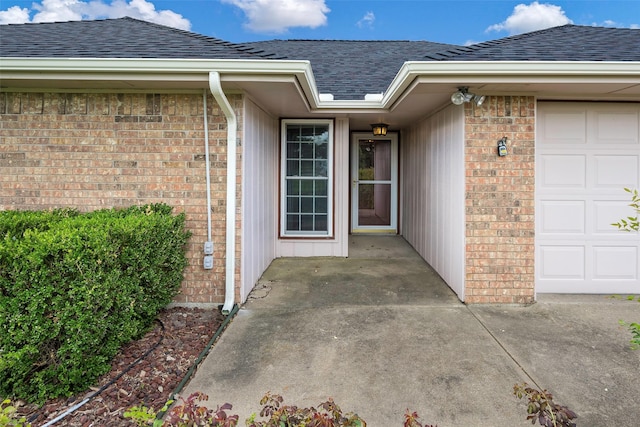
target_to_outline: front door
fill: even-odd
[[[375,137],[368,133],[354,133],[352,137],[351,152],[351,171],[352,186],[351,191],[352,233],[397,233],[397,212],[398,138],[396,133],[390,133],[382,137]]]

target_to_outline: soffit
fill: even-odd
[[[533,96],[539,99],[640,102],[640,83],[488,83],[457,81],[431,83],[426,78],[416,80],[390,108],[340,108],[339,103],[334,106],[311,111],[306,104],[302,102],[293,89],[275,85],[265,85],[257,82],[234,84],[237,88],[246,91],[260,105],[266,110],[279,117],[349,117],[351,130],[370,130],[370,123],[387,122],[392,130],[399,130],[425,118],[450,103],[450,96],[460,86],[468,85],[472,93],[511,96],[516,95]]]

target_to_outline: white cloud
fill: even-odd
[[[549,3],[541,4],[535,1],[528,5],[522,4],[515,6],[512,14],[502,23],[492,25],[485,31],[507,31],[511,35],[517,34],[573,23],[565,14],[561,7]]]
[[[594,22],[590,25],[594,26],[607,27],[624,28],[637,29],[640,27],[639,24],[631,24],[627,25],[613,20],[605,20],[599,23],[597,22]]]
[[[0,24],[7,24],[14,23],[19,24],[29,22],[29,10],[26,8],[21,8],[17,6],[13,6],[5,10],[0,12]]]
[[[72,21],[86,19],[117,18],[127,16],[176,28],[188,30],[192,27],[190,21],[181,15],[170,10],[157,10],[152,2],[144,0],[115,0],[107,3],[102,0],[81,1],[77,0],[42,0],[41,2],[32,4],[31,9],[21,9],[16,6],[0,12],[0,23],[4,24],[13,23],[40,22]],[[29,16],[34,13],[32,20]]]
[[[32,8],[38,12],[34,15],[32,22],[43,22],[66,21],[75,21],[83,19],[80,10],[84,4],[77,0],[43,0],[40,4],[36,3],[32,3]]]
[[[366,27],[371,28],[372,28],[375,22],[375,15],[373,12],[369,11],[370,12],[366,12],[364,16],[358,21],[356,25],[360,28]]]
[[[231,4],[241,9],[247,17],[247,21],[245,27],[251,31],[265,33],[281,33],[286,31],[292,27],[305,27],[316,28],[327,24],[327,14],[331,11],[326,5],[324,0],[222,0],[223,3]]]

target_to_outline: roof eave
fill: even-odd
[[[153,81],[161,78],[184,83],[201,82],[203,87],[208,87],[209,72],[214,71],[221,73],[223,81],[244,80],[250,79],[254,81],[268,80],[275,76],[294,76],[306,97],[317,104],[319,100],[314,76],[309,61],[304,60],[198,59],[114,58],[39,58],[1,57],[0,62],[0,81],[13,78],[31,79],[35,80],[56,78],[63,80],[94,80],[98,78],[105,80],[120,80]]]
[[[274,76],[294,76],[311,111],[335,113],[382,110],[389,111],[406,93],[418,79],[431,82],[458,84],[479,84],[499,81],[516,83],[547,82],[602,82],[607,79],[640,84],[640,62],[516,61],[406,61],[382,96],[361,100],[332,100],[319,95],[309,60],[201,59],[111,58],[33,58],[5,57],[0,59],[0,81],[13,78],[46,79],[52,78],[82,80],[109,79],[154,80],[160,77],[178,82],[202,82],[204,88],[208,81],[209,72],[215,71],[220,73],[224,82],[243,81],[267,82]]]
[[[414,82],[419,77],[435,83],[472,84],[492,83],[497,81],[514,83],[521,82],[525,83],[540,82],[578,82],[587,83],[591,81],[602,83],[604,79],[610,79],[618,82],[622,79],[630,83],[634,82],[640,84],[640,62],[634,61],[605,62],[595,61],[407,61],[401,68],[385,93],[381,102],[386,108],[390,108]]]

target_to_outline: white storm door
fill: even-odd
[[[352,138],[351,166],[352,184],[351,193],[352,233],[397,233],[397,210],[398,138],[396,133],[390,133],[382,137],[374,137],[369,133],[353,133]]]

